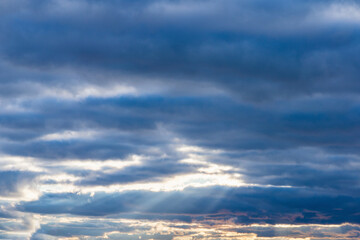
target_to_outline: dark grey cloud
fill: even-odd
[[[215,98],[195,97],[173,97],[147,96],[145,97],[93,98],[80,101],[58,102],[54,100],[27,102],[22,105],[31,111],[25,113],[7,114],[0,114],[0,121],[4,130],[2,151],[8,154],[34,157],[47,161],[60,161],[68,159],[103,159],[124,158],[133,154],[145,154],[153,157],[140,165],[129,167],[117,172],[110,173],[83,171],[77,172],[66,168],[66,172],[81,176],[80,185],[105,185],[138,181],[157,180],[170,175],[193,172],[197,167],[178,163],[184,156],[175,151],[171,145],[175,136],[184,139],[186,143],[211,149],[221,149],[226,151],[218,156],[209,157],[209,161],[232,166],[241,169],[246,181],[250,183],[326,188],[338,191],[351,192],[359,187],[358,169],[358,138],[360,117],[358,104],[350,98],[323,98],[293,101],[289,103],[261,105],[247,104],[222,97]],[[39,137],[44,135],[78,130],[83,131],[94,130],[100,134],[89,138],[44,140]],[[154,155],[153,148],[161,149]],[[164,134],[163,128],[173,134]],[[166,153],[169,157],[160,157]]]
[[[160,219],[162,215],[174,215],[174,219],[181,220],[176,215],[188,215],[193,220],[202,220],[213,217],[220,218],[236,218],[238,223],[268,223],[272,224],[279,223],[291,224],[298,223],[328,223],[336,224],[345,222],[356,223],[360,221],[358,213],[360,209],[358,197],[330,194],[323,191],[309,190],[298,188],[229,188],[215,187],[213,188],[187,189],[183,191],[163,192],[134,191],[119,193],[104,194],[98,193],[93,196],[73,194],[49,194],[42,196],[39,200],[30,202],[23,202],[17,206],[19,211],[46,214],[71,214],[89,216],[103,216],[115,214],[132,214],[136,217],[136,213],[153,214]]]
[[[85,174],[88,175],[81,180],[76,184],[83,185],[99,185],[104,186],[119,183],[144,182],[153,181],[157,181],[161,180],[165,177],[169,177],[178,174],[195,172],[196,170],[195,166],[191,166],[184,164],[179,163],[174,159],[158,159],[160,160],[147,161],[139,166],[131,166],[111,173],[95,172],[89,172]]]
[[[45,1],[5,0],[0,2],[0,135],[1,164],[0,169],[0,195],[4,203],[0,211],[0,238],[6,238],[22,229],[34,233],[30,239],[50,239],[60,237],[83,236],[100,237],[107,232],[120,231],[107,236],[111,238],[131,239],[128,233],[140,229],[104,221],[95,223],[100,218],[176,221],[190,222],[233,219],[235,224],[252,223],[326,224],[359,223],[359,159],[360,107],[359,103],[360,5],[358,1],[325,0],[242,0],[159,0],[131,1],[57,0]],[[247,184],[254,184],[259,187],[230,187],[194,188],[165,192],[135,191],[86,194],[76,194],[57,186],[64,184],[79,190],[101,187],[106,188],[116,184],[123,186],[134,183],[158,183],[166,179],[199,172],[210,177],[234,174]],[[302,236],[311,232],[313,238],[358,238],[359,228],[342,225],[336,234],[322,229],[317,231],[308,226],[300,230],[248,229],[239,230],[265,237],[280,236]],[[82,216],[85,222],[74,225],[44,222],[38,227],[32,220],[31,213],[60,217]],[[136,164],[114,169],[102,164],[108,160],[126,161],[135,155],[143,158]],[[98,161],[102,167],[94,169],[71,165],[73,159]],[[173,233],[144,235],[132,233],[135,238],[173,239]],[[39,191],[39,200],[23,201],[24,189]],[[210,163],[228,167],[215,173],[204,170]],[[31,162],[43,172],[37,173],[22,170]],[[182,145],[196,147],[188,152],[176,149]],[[129,87],[123,91],[118,86]],[[212,237],[222,239],[221,234]]]
[[[344,94],[349,93],[356,94],[359,89],[357,78],[359,66],[357,58],[359,51],[359,37],[357,20],[347,21],[335,17],[350,8],[349,14],[356,14],[358,4],[355,0],[350,2],[336,1],[274,1],[270,4],[265,1],[224,1],[210,0],[208,1],[119,1],[115,2],[81,1],[52,1],[48,2],[40,1],[31,4],[20,1],[3,5],[12,5],[2,17],[2,58],[12,64],[42,69],[54,69],[69,68],[79,72],[92,72],[101,71],[115,74],[119,72],[147,79],[154,77],[164,79],[163,84],[175,81],[187,82],[206,81],[246,98],[258,100],[322,93]],[[107,80],[103,78],[99,84]]]
[[[100,223],[98,221],[90,220],[85,223],[65,223],[60,225],[57,223],[50,223],[42,226],[37,232],[33,234],[31,239],[38,239],[35,237],[40,236],[44,234],[52,236],[63,237],[69,237],[82,235],[85,236],[101,237],[105,233],[110,232],[121,231],[119,232],[129,233],[135,230],[134,228],[124,223],[117,223],[109,221]],[[149,230],[144,228],[143,230]]]
[[[102,131],[106,129],[136,133],[141,137],[144,144],[160,143],[153,139],[149,140],[144,134],[154,134],[150,131],[155,129],[161,124],[201,145],[221,148],[246,149],[281,148],[307,146],[351,152],[356,152],[359,117],[359,106],[355,101],[338,98],[322,98],[299,102],[295,101],[293,105],[282,104],[280,107],[277,103],[263,106],[239,103],[228,98],[192,98],[186,97],[166,98],[158,96],[150,96],[146,97],[125,97],[102,99],[90,99],[79,102],[58,102],[49,100],[45,103],[27,102],[21,106],[29,108],[33,112],[11,114],[5,113],[0,115],[0,120],[4,128],[11,133],[11,129],[22,129],[25,133],[33,131],[33,136],[38,136],[66,130],[97,130]],[[124,136],[130,141],[140,141],[136,136],[129,134]],[[109,138],[116,140],[116,131],[109,134]],[[15,140],[16,136],[8,134],[8,138]],[[324,109],[325,104],[332,104]],[[108,133],[104,132],[105,139]]]
[[[145,147],[158,146],[165,146],[168,139],[159,132],[159,126],[163,126],[167,129],[189,140],[192,144],[206,147],[232,150],[271,149],[285,149],[303,147],[316,147],[329,151],[347,153],[357,153],[358,136],[360,115],[358,110],[359,106],[355,102],[339,99],[316,99],[292,106],[274,104],[265,106],[247,105],[225,98],[167,98],[155,97],[126,97],[107,99],[91,99],[80,102],[65,103],[48,101],[39,105],[26,104],[33,112],[14,114],[0,114],[0,121],[3,128],[3,138],[10,140],[3,144],[3,151],[13,154],[28,155],[47,158],[82,157],[88,158],[92,155],[97,158],[107,158],[126,155]],[[100,135],[94,139],[78,139],[45,141],[37,138],[43,135],[62,132],[67,130],[92,130],[99,131]],[[323,104],[332,104],[333,100],[340,103],[322,109]],[[19,128],[24,134],[20,135]],[[33,138],[32,142],[27,138]]]

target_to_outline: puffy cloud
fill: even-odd
[[[36,174],[32,172],[12,171],[0,171],[1,176],[0,181],[0,196],[3,197],[20,197],[18,198],[25,197],[29,197],[31,198],[35,196],[33,195],[37,195],[35,190],[36,178],[37,174]]]

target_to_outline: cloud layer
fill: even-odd
[[[175,239],[359,239],[360,209],[359,145],[360,123],[359,83],[360,69],[360,5],[358,1],[322,0],[240,0],[144,0],[97,1],[91,0],[3,0],[0,6],[0,239]]]

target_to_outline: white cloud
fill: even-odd
[[[356,24],[360,24],[360,8],[358,4],[353,4],[347,3],[345,4],[332,4],[323,8],[323,9],[319,11],[318,16],[320,21],[326,23],[334,24],[335,23]]]

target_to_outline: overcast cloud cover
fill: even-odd
[[[50,240],[55,239],[142,239],[177,240],[200,239],[260,239],[264,240],[297,239],[360,239],[360,1],[354,0],[41,0],[1,0],[0,5],[0,239]]]

